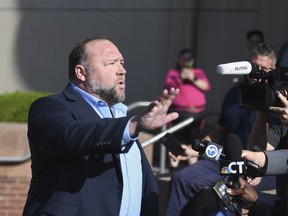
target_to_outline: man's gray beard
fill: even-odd
[[[117,95],[117,91],[113,87],[108,89],[107,87],[106,89],[96,85],[92,85],[91,88],[93,93],[97,94],[102,99],[110,106],[111,106],[117,103],[122,102],[123,102],[125,98],[125,94],[121,95]]]

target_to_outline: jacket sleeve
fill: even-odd
[[[288,149],[282,149],[280,150],[266,151],[265,153],[267,157],[267,166],[266,175],[276,175],[287,174],[288,172],[288,162],[287,164],[288,156]]]
[[[32,104],[29,111],[28,126],[28,135],[31,151],[36,150],[49,155],[70,156],[103,153],[121,153],[122,136],[129,119],[128,117],[114,119],[110,118],[105,118],[101,119],[91,108],[91,113],[89,113],[80,106],[76,109],[76,105],[55,97],[48,97],[39,99]]]

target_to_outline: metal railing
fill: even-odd
[[[31,159],[30,158],[31,154],[29,153],[25,154],[27,155],[19,156],[1,156],[0,159],[0,164],[13,164],[22,163],[27,161]]]
[[[142,143],[142,146],[143,148],[155,142],[159,141],[159,139],[167,133],[172,133],[172,134],[185,127],[190,124],[194,121],[194,118],[192,117],[190,118],[189,118],[168,129],[164,129],[166,128],[165,125],[163,130],[162,128],[162,132],[153,137],[146,141]]]
[[[162,132],[153,137],[142,143],[142,147],[144,148],[151,144],[152,144],[159,141],[166,133],[170,133],[172,134],[185,127],[190,124],[195,120],[193,119],[195,118],[191,117],[175,125],[168,129],[166,128],[168,127],[164,126],[162,128]],[[162,144],[160,147],[160,162],[159,169],[156,168],[158,167],[153,167],[154,170],[160,172],[158,173],[162,174],[166,172],[166,156],[167,154],[166,149]]]
[[[141,107],[147,106],[152,102],[150,101],[151,102],[147,101],[137,101],[139,102],[135,102],[127,106],[128,112],[133,110],[134,109]]]
[[[170,133],[172,134],[185,127],[190,124],[195,120],[193,119],[195,118],[191,117],[175,125],[168,129],[167,130],[167,125],[164,125],[161,130],[162,132],[156,135],[142,143],[142,147],[144,148],[159,141],[166,133]],[[166,172],[166,156],[167,154],[166,149],[162,144],[160,147],[160,155],[159,160],[160,158],[159,168],[157,167],[153,167],[153,170],[155,170],[162,174]],[[147,106],[152,102],[148,102],[140,101],[138,102],[136,102],[128,106],[128,112],[133,110],[142,106]]]

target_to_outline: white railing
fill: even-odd
[[[185,127],[190,124],[194,121],[194,118],[193,117],[189,118],[168,129],[166,125],[163,126],[161,131],[163,131],[142,143],[142,147],[144,148],[159,141],[166,133],[170,133],[172,134]],[[153,169],[161,174],[165,173],[166,171],[166,156],[167,154],[166,149],[162,144],[160,147],[159,168],[157,167],[153,167]],[[128,106],[128,112],[133,110],[134,109],[145,106],[147,106],[152,102],[138,101],[140,102],[136,102]]]
[[[190,118],[189,118],[168,129],[166,128],[168,127],[164,126],[162,128],[162,132],[153,137],[146,141],[142,143],[142,147],[145,148],[145,147],[158,141],[167,133],[171,133],[172,134],[177,131],[185,127],[190,124],[194,121],[194,118],[192,117]],[[160,147],[160,161],[159,170],[157,167],[153,167],[154,170],[160,172],[158,173],[162,174],[166,172],[166,156],[167,154],[166,149],[162,144]]]
[[[30,160],[30,155],[31,157],[30,153],[25,154],[27,155],[21,156],[4,156],[0,157],[0,164],[4,164],[3,163],[7,164],[14,163],[12,164],[17,163],[22,163],[27,161]]]

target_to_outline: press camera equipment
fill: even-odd
[[[283,106],[280,100],[276,94],[275,90],[279,91],[283,96],[288,97],[288,67],[280,67],[275,70],[272,70],[268,72],[260,69],[258,65],[252,65],[252,69],[248,76],[251,78],[256,80],[256,82],[252,84],[247,83],[243,83],[239,84],[238,103],[240,107],[257,110],[267,110],[271,106]]]

